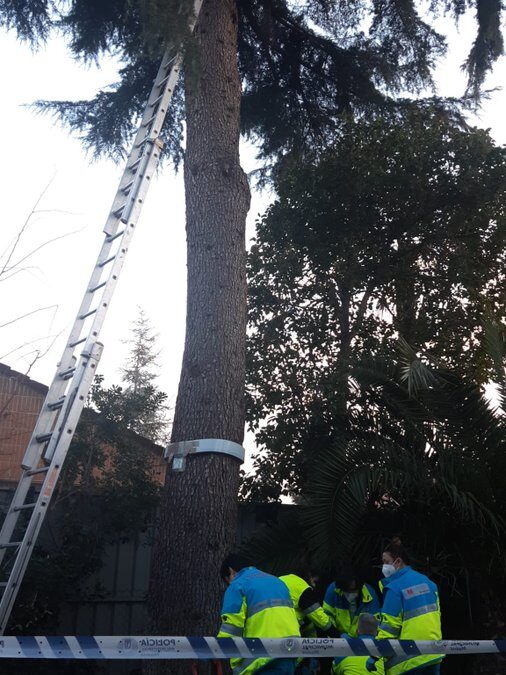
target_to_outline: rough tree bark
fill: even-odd
[[[187,138],[184,175],[185,179],[188,274],[186,340],[172,435],[172,442],[204,438],[220,438],[242,443],[244,427],[245,338],[246,328],[245,222],[250,200],[248,183],[239,161],[240,82],[237,63],[237,13],[235,0],[205,0],[196,28],[196,36],[200,57],[198,77],[188,76],[185,83]],[[235,543],[237,524],[237,496],[239,481],[239,463],[233,457],[200,455],[188,457],[185,472],[177,473],[168,470],[155,539],[148,605],[152,619],[152,629],[159,634],[186,635],[211,635],[216,632],[223,589],[218,575],[223,556]],[[169,663],[151,662],[143,668],[146,673],[188,672],[188,666],[174,661]]]

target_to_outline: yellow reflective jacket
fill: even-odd
[[[335,659],[332,666],[333,675],[376,675],[385,675],[384,666],[381,659],[376,662],[376,671],[371,674],[368,670],[367,672],[366,663],[369,657],[365,656],[348,656],[344,657],[340,657]]]
[[[222,622],[218,637],[239,637],[276,638],[300,636],[298,621],[288,589],[284,583],[276,577],[265,573],[253,567],[248,567],[240,570],[225,592],[221,614]],[[234,675],[252,673],[270,662],[272,658],[244,659],[240,658],[230,659]]]
[[[305,637],[316,637],[317,634],[316,629],[326,632],[330,630],[332,626],[332,622],[319,603],[314,590],[305,580],[294,574],[290,574],[279,577],[287,587],[291,597],[299,624],[301,635]]]

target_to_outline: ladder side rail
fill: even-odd
[[[89,348],[94,335],[100,333],[105,317],[128,251],[128,246],[134,232],[153,176],[161,156],[163,142],[157,139],[153,142],[149,141],[149,149],[146,155],[146,161],[133,196],[129,210],[129,221],[122,236],[120,246],[115,259],[112,264],[111,272],[103,293],[100,304],[94,317],[89,336],[90,343],[86,343],[85,350]]]
[[[93,322],[90,328],[87,340],[82,354],[90,353],[103,324],[126,257],[129,242],[133,235],[135,228],[135,224],[137,220],[150,184],[150,179],[160,158],[160,152],[161,140],[155,143],[150,143],[150,149],[146,156],[146,166],[139,175],[139,183],[136,192],[135,207],[132,213],[131,221],[125,230],[120,241],[120,247],[115,258],[100,301],[94,316]],[[59,434],[54,434],[49,441],[44,453],[45,461],[51,461],[60,440]],[[57,424],[58,430],[63,428],[70,404],[66,400],[60,412]],[[66,433],[74,433],[75,429],[67,428]],[[72,390],[77,388],[73,382],[71,386]],[[74,378],[78,377],[79,372],[75,371]]]
[[[79,419],[95,374],[103,349],[101,343],[96,343],[89,354],[84,354],[78,367],[79,379],[77,383],[76,394],[72,399],[72,403],[66,416],[66,424],[59,439],[58,447],[50,464],[22,541],[19,546],[18,552],[3,593],[0,603],[0,632],[3,633],[27,566],[51,499],[76,426]]]
[[[84,295],[76,318],[72,327],[60,362],[61,366],[54,379],[44,405],[60,397],[67,387],[65,382],[56,395],[57,384],[62,382],[58,373],[70,367],[75,350],[75,343],[80,340],[85,319],[80,318],[88,313],[95,298],[94,289],[101,284],[104,270],[103,264],[109,257],[113,244],[112,235],[108,235],[104,239]],[[135,204],[142,205],[147,189],[141,190],[144,180],[144,175],[148,169],[152,155],[152,151],[146,151],[147,142],[140,150],[141,154],[140,163],[134,179],[129,199],[128,213],[130,217]],[[98,339],[101,323],[98,319],[104,315],[104,298],[107,288],[111,286],[111,280],[116,282],[121,266],[116,265],[110,273],[105,284],[100,305],[101,310],[97,311],[93,324],[86,339],[88,345]],[[35,437],[51,430],[47,424],[42,431],[39,427],[29,443],[30,451],[23,464],[27,468],[32,468],[35,460],[40,453]],[[124,255],[125,244],[131,236],[134,223],[130,223],[125,229],[118,251],[119,256]],[[162,100],[168,102],[172,93],[167,91],[176,79],[178,74],[173,68]],[[115,232],[121,219],[113,216]],[[154,85],[152,93],[158,94],[159,89]],[[106,301],[108,306],[112,292],[110,292]],[[46,449],[46,456],[51,456],[51,450],[48,454]],[[128,175],[126,170],[123,175]],[[160,109],[158,114],[162,115]],[[0,543],[2,538],[0,533]],[[139,197],[142,201],[138,202]]]
[[[128,216],[121,214],[119,220],[116,215],[126,201],[131,191],[132,176],[139,173],[138,167],[145,149],[145,141],[153,140],[158,137],[166,116],[167,110],[179,73],[181,56],[177,55],[171,56],[172,50],[167,48],[156,76],[142,117],[132,143],[132,148],[128,158],[115,195],[109,216],[104,227],[104,232],[111,236],[115,236],[120,221],[126,224]],[[152,124],[156,119],[157,125]]]
[[[72,389],[75,372],[72,381],[63,379],[59,373],[71,368],[75,350],[73,344],[80,339],[84,320],[80,318],[89,311],[95,295],[91,290],[101,283],[103,271],[103,263],[107,259],[113,244],[111,236],[106,236],[100,250],[78,312],[62,355],[59,366],[47,394],[40,414],[25,453],[22,464],[25,470],[17,487],[9,510],[4,520],[0,534],[0,545],[9,543],[21,513],[16,509],[24,503],[32,482],[32,477],[26,473],[35,469],[43,455],[46,460],[51,460],[57,440],[55,434],[46,448],[37,441],[37,437],[57,429],[61,415],[65,413],[65,400],[59,416],[48,406],[63,396],[68,389]],[[116,259],[105,286],[100,305],[86,340],[88,350],[91,343],[97,339],[127,251],[126,244],[133,233],[134,226],[131,222],[129,227],[125,228]],[[137,204],[135,211],[139,211],[148,188],[151,174],[144,181],[144,174],[149,171],[153,157],[157,163],[159,158],[160,144],[149,143],[150,151],[146,152],[147,142],[141,150],[145,154],[135,177],[135,186],[130,197],[131,206],[130,211],[133,216],[134,205]],[[0,549],[0,563],[2,562],[6,551],[5,547]],[[110,289],[107,299],[103,299],[108,284]],[[157,95],[160,89],[154,86]],[[115,223],[121,222],[116,216]],[[142,185],[146,186],[141,190]]]
[[[163,68],[164,60],[168,63],[172,62],[171,70],[169,74],[168,81],[157,109],[156,114],[150,127],[150,135],[153,140],[160,134],[174,90],[176,85],[183,60],[183,55],[180,49],[175,57],[171,57],[171,50],[167,48],[159,73],[160,75]],[[193,16],[189,24],[189,32],[193,33],[203,2],[203,0],[194,0]],[[148,102],[148,107],[145,111],[138,133],[140,133],[143,124],[147,125],[148,120],[144,120],[150,105],[154,104],[153,100],[150,98]]]
[[[55,482],[71,441],[93,378],[91,376],[85,396],[66,400],[65,391],[83,391],[75,386],[80,377],[73,363],[76,344],[87,343],[81,357],[87,360],[96,348],[96,341],[128,249],[126,245],[132,234],[147,192],[152,174],[159,159],[163,143],[158,137],[163,124],[179,73],[182,57],[180,53],[173,57],[169,48],[165,54],[155,80],[124,171],[104,229],[106,235],[78,314],[72,328],[56,373],[38,419],[24,458],[25,469],[15,494],[15,506],[11,505],[0,534],[0,562],[9,543],[19,516],[19,508],[23,506],[36,470],[43,456],[50,464],[43,486],[48,485],[51,476],[56,476]],[[24,546],[22,551],[18,551],[11,576],[16,568],[18,586],[30,559],[31,548]],[[44,511],[33,512],[25,533],[24,541],[35,532],[35,538],[43,521]],[[1,603],[4,612],[0,632],[3,632],[15,598],[15,593],[10,602],[4,591]],[[86,338],[80,339],[85,320],[91,314],[95,315]],[[100,303],[93,311],[89,311],[98,288],[104,289]],[[203,0],[195,0],[194,7],[195,15],[190,27],[193,31]],[[122,236],[119,248],[115,256],[107,258],[112,243]],[[106,282],[101,282],[103,270],[107,262],[114,262]],[[47,445],[36,437],[53,432]],[[131,224],[122,233],[116,234],[120,223],[127,224],[129,219]],[[61,398],[60,413],[56,415],[57,408],[50,407]],[[60,458],[57,475],[54,472],[56,458]],[[128,198],[117,206],[121,194]],[[71,425],[63,432],[63,422],[67,422]]]
[[[0,551],[0,566],[6,553],[19,518],[21,512],[16,508],[24,504],[32,483],[32,477],[27,475],[27,471],[24,471],[19,481],[8,511],[5,517],[2,529],[2,537]]]
[[[0,533],[0,566],[7,550],[5,545],[9,544],[21,512],[15,509],[24,504],[33,480],[31,472],[37,468],[44,452],[45,444],[38,441],[37,437],[49,433],[54,430],[58,415],[57,411],[51,408],[52,402],[57,401],[63,396],[68,385],[67,381],[61,378],[55,378],[49,388],[24,455],[21,465],[23,471],[4,519]]]
[[[183,57],[180,50],[176,52],[174,47],[168,47],[165,52],[156,76],[142,117],[132,144],[132,148],[125,171],[120,181],[119,187],[115,196],[108,220],[103,231],[112,236],[116,233],[117,223],[113,215],[121,206],[124,200],[121,195],[131,180],[129,173],[133,165],[137,163],[142,152],[143,145],[146,140],[155,140],[160,134],[175,87],[178,79]],[[190,33],[194,28],[204,0],[195,0],[193,9],[194,15],[189,25]]]
[[[80,305],[79,310],[72,326],[67,340],[56,372],[45,399],[38,419],[25,453],[22,463],[22,468],[33,469],[41,454],[37,437],[50,432],[57,416],[51,409],[51,405],[64,397],[69,385],[75,361],[75,351],[81,337],[82,330],[86,320],[83,316],[87,314],[96,297],[94,289],[101,283],[104,270],[101,264],[107,259],[113,245],[114,244],[107,236],[104,240]],[[69,372],[69,377],[61,377],[64,372]],[[3,530],[0,534],[0,543],[3,539]],[[95,340],[99,335],[95,335]]]
[[[168,106],[178,77],[181,57],[171,58],[171,69],[160,95],[160,76],[167,78],[163,61],[148,100],[152,103],[158,99],[156,118],[156,126],[152,124],[152,130],[146,141],[140,144],[140,139],[144,139],[146,132],[143,126],[144,118],[150,118],[146,111],[137,133],[132,150],[121,178],[119,186],[104,229],[107,235],[104,241],[81,304],[78,314],[67,343],[66,352],[62,358],[62,362],[67,362],[72,352],[72,345],[80,339],[83,322],[79,319],[89,311],[94,298],[93,290],[102,282],[103,265],[108,258],[119,226],[127,225],[141,185],[144,179],[145,170],[150,161],[151,153],[146,146],[150,140],[156,140],[159,130],[163,124]],[[91,340],[98,339],[97,324],[96,319],[90,333]],[[130,167],[132,155],[138,165],[132,180]],[[123,187],[128,182],[132,184],[127,195],[122,196]],[[120,202],[125,203],[125,207],[120,216],[116,215]],[[171,51],[167,50],[164,60]],[[124,236],[120,248],[123,247]]]
[[[35,469],[42,454],[41,442],[37,438],[49,433],[53,430],[58,416],[59,403],[63,404],[65,394],[70,380],[56,375],[49,388],[40,410],[38,417],[21,463],[22,468],[29,471]],[[75,362],[75,358],[69,362],[73,366]],[[57,368],[58,374],[61,370],[61,366]]]

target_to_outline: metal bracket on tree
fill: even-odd
[[[228,440],[220,439],[198,439],[200,440],[184,441],[170,444],[166,446],[164,453],[164,458],[171,463],[172,470],[180,472],[184,471],[186,463],[186,458],[188,454],[206,453],[223,454],[231,456],[237,459],[242,463],[245,456],[245,449],[239,444]]]

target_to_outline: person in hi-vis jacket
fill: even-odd
[[[379,612],[380,604],[376,593],[372,586],[366,583],[359,572],[350,564],[339,569],[336,574],[335,579],[328,587],[324,597],[323,608],[331,619],[339,634],[346,634],[350,637],[356,637],[359,617],[364,613],[375,614]]]
[[[382,571],[385,578],[382,580],[383,602],[377,639],[442,640],[440,604],[437,585],[426,576],[415,570],[409,565],[410,558],[399,539],[394,539],[384,550],[382,556]],[[420,654],[418,655],[397,655],[384,660],[386,675],[403,675],[416,672],[417,675],[439,675],[443,654]],[[374,670],[374,659],[368,660],[369,670]]]
[[[221,614],[221,625],[218,637],[277,638],[300,637],[299,624],[287,586],[277,577],[263,572],[252,566],[239,554],[231,554],[224,561],[221,568],[221,575],[228,587],[225,592]],[[275,659],[268,656],[258,658],[231,658],[231,665],[234,675],[247,675],[261,671],[264,675],[292,675],[296,665],[296,659]]]

